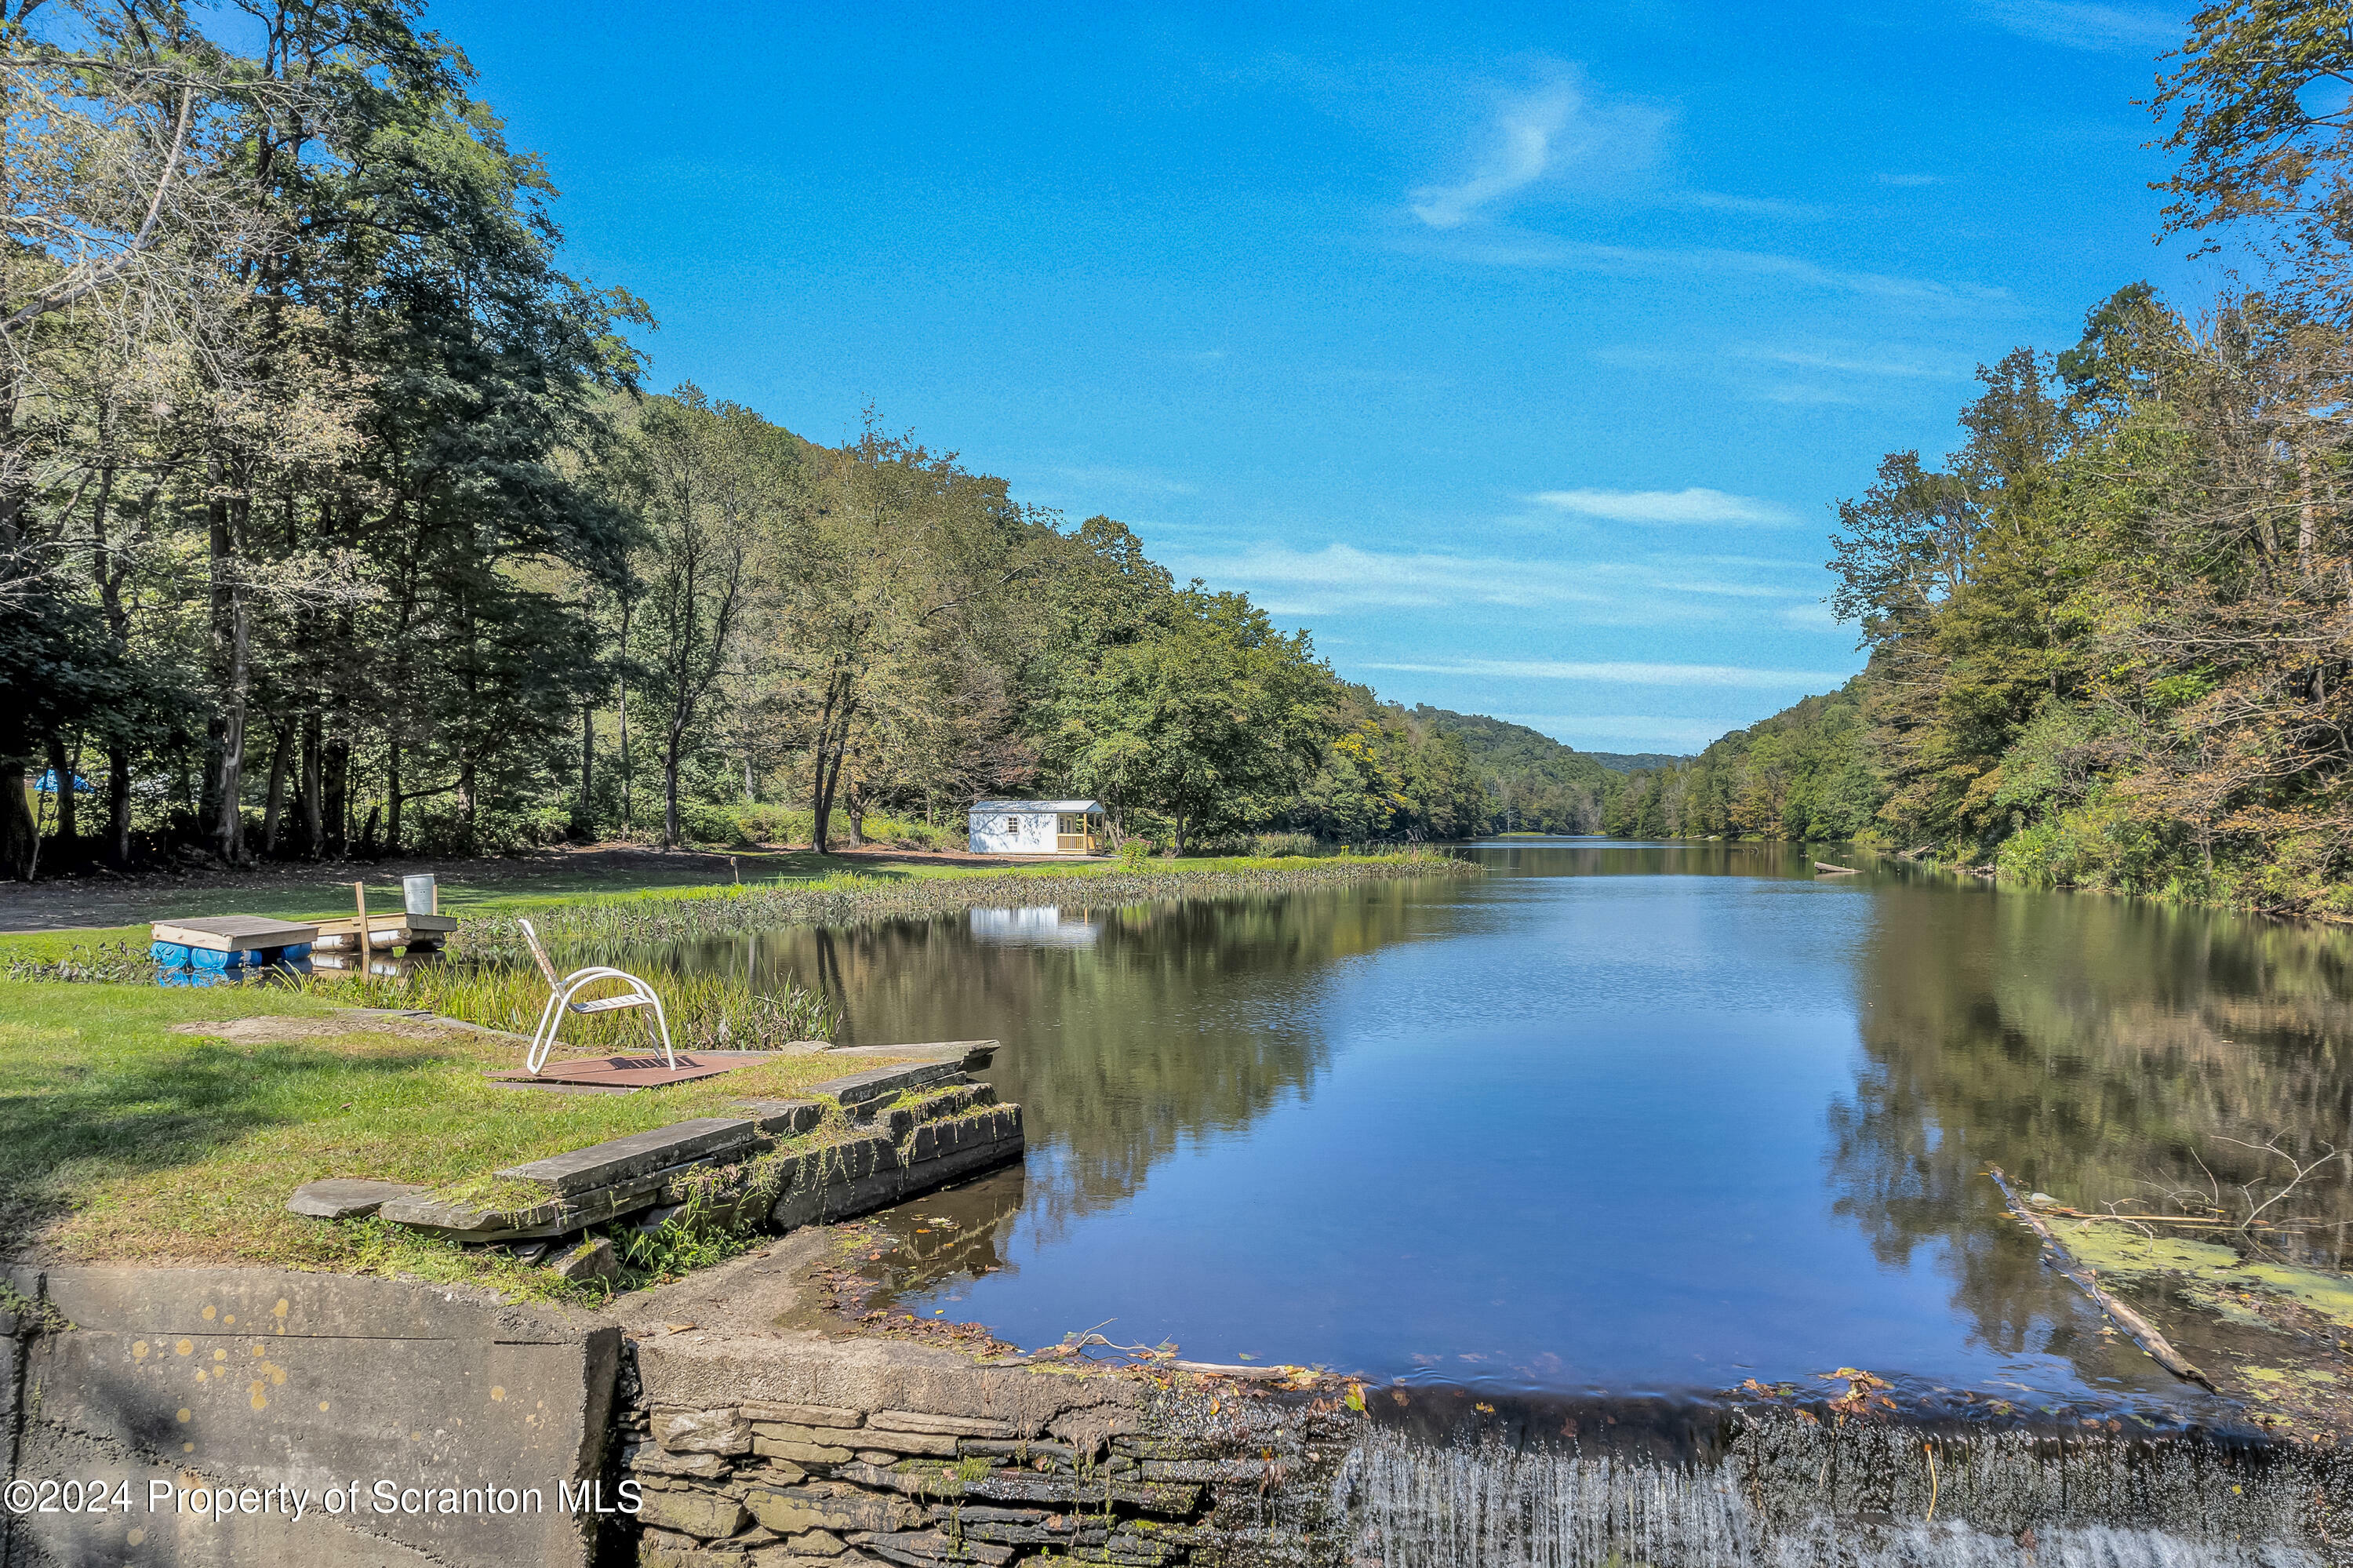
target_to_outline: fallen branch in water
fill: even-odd
[[[2242,1222],[2227,1218],[2098,1213],[2093,1213],[2054,1204],[2047,1210],[2051,1214],[2074,1221],[2103,1221],[2148,1226],[2216,1227],[2241,1230],[2250,1228],[2265,1231],[2276,1230],[2300,1234],[2295,1228],[2314,1224],[2325,1225],[2333,1223],[2322,1221]]]
[[[1814,866],[1816,873],[1841,874],[1861,874],[1859,869],[1816,861]]]
[[[1989,1167],[1988,1171],[2000,1187],[2011,1212],[2034,1230],[2055,1256],[2058,1271],[2086,1293],[2095,1304],[2164,1368],[2182,1380],[2193,1382],[2211,1392],[2220,1393],[2206,1374],[2190,1362],[2146,1319],[2100,1287],[2092,1271],[2076,1262],[2042,1218],[2020,1199],[1999,1167]]]

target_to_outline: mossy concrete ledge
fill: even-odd
[[[597,1483],[612,1413],[621,1338],[613,1327],[507,1305],[488,1293],[384,1279],[269,1270],[65,1267],[13,1271],[6,1404],[15,1433],[9,1482],[127,1482],[127,1509],[14,1512],[1,1555],[8,1564],[304,1564],[308,1568],[480,1563],[513,1568],[584,1568],[594,1561],[598,1516],[566,1505],[563,1490]],[[207,1518],[185,1494],[227,1489],[237,1510]],[[377,1482],[395,1489],[391,1508],[378,1511]],[[290,1499],[309,1492],[298,1519]]]

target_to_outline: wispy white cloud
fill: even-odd
[[[1359,667],[1385,672],[1509,679],[1556,680],[1661,687],[1699,687],[1773,690],[1832,689],[1843,683],[1848,676],[1831,672],[1750,668],[1739,666],[1615,662],[1588,662],[1471,659],[1437,663],[1369,663]]]
[[[1420,552],[1388,554],[1334,544],[1312,552],[1278,545],[1257,545],[1230,555],[1169,553],[1163,562],[1180,577],[1197,576],[1218,586],[1245,588],[1275,614],[1320,617],[1362,610],[1459,609],[1473,605],[1535,610],[1575,607],[1581,625],[1645,625],[1719,620],[1727,612],[1723,602],[1788,600],[1802,590],[1740,578],[1704,576],[1692,569],[1704,558],[1663,557],[1642,563],[1550,560]]]
[[[1808,384],[1785,383],[1764,387],[1757,394],[1766,401],[1794,406],[1849,406],[1860,404],[1864,400],[1853,393],[1835,388]]]
[[[1863,376],[1903,378],[1962,379],[1966,374],[1957,368],[1917,361],[1831,352],[1758,347],[1741,350],[1742,357],[1794,367]]]
[[[1488,215],[1539,184],[1603,185],[1643,173],[1658,161],[1672,115],[1661,108],[1603,97],[1576,66],[1546,61],[1541,81],[1532,88],[1494,91],[1490,111],[1476,133],[1460,179],[1419,186],[1409,193],[1409,209],[1432,229],[1451,230]]]
[[[2093,3],[2089,0],[1979,0],[1978,10],[1995,24],[2021,36],[2066,48],[2097,51],[2161,48],[2179,44],[2187,34],[2187,25],[2175,16],[2145,7]]]
[[[1830,216],[1830,209],[1817,204],[1776,197],[1760,197],[1706,191],[1671,192],[1657,198],[1661,205],[1701,210],[1727,212],[1752,216],[1815,221]]]
[[[1398,248],[1473,265],[1586,270],[1610,275],[1726,275],[1779,281],[1795,286],[1919,304],[1980,306],[2008,302],[2012,298],[2008,289],[1827,268],[1801,258],[1769,252],[1722,248],[1641,248],[1567,240],[1520,228],[1483,228],[1449,234],[1398,238]]]
[[[1780,620],[1790,628],[1802,630],[1852,634],[1854,629],[1836,618],[1826,605],[1815,603],[1788,607],[1779,612]]]
[[[1567,743],[1586,750],[1650,749],[1658,745],[1697,749],[1726,732],[1724,724],[1651,715],[1560,715],[1513,713],[1494,716],[1568,739]]]
[[[1537,503],[1557,511],[1611,521],[1659,524],[1787,524],[1796,520],[1786,509],[1769,502],[1694,486],[1679,491],[1617,491],[1588,488],[1543,492],[1530,498]]]

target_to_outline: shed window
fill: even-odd
[[[1004,821],[1004,832],[1009,834],[1018,834],[1022,830],[1021,819],[1017,816],[1008,816]]]

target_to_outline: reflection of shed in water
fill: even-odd
[[[971,853],[1089,855],[1101,853],[1104,808],[1093,800],[979,800],[970,809],[969,846]]]
[[[1032,906],[1007,909],[973,909],[969,916],[971,932],[977,942],[993,946],[1091,947],[1096,942],[1103,927],[1078,915],[1065,920],[1057,906]]]

